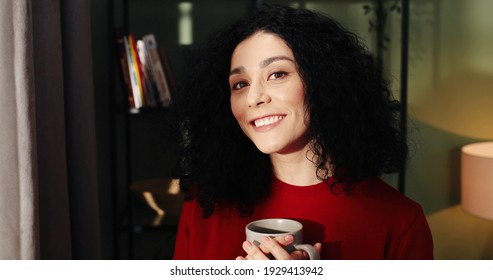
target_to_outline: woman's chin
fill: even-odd
[[[268,145],[262,144],[264,145],[258,145],[256,144],[257,149],[261,152],[265,154],[271,154],[275,153],[279,151],[279,148],[275,145]]]

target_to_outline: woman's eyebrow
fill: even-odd
[[[245,71],[245,68],[243,66],[239,66],[239,67],[234,68],[230,71],[229,76],[236,74],[240,74]]]
[[[274,62],[281,60],[287,60],[293,62],[291,63],[295,63],[293,59],[289,57],[285,56],[273,56],[275,57],[270,57],[260,62],[259,65],[262,68],[264,68]],[[245,70],[246,69],[242,66],[239,66],[234,68],[230,71],[229,76],[236,74],[240,74],[244,72]]]
[[[289,57],[285,56],[275,56],[266,59],[260,62],[260,67],[263,68],[276,61],[283,60],[287,60],[293,62],[291,63],[295,63],[293,59]]]

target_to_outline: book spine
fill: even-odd
[[[150,65],[152,69],[151,73],[152,73],[155,82],[159,92],[160,100],[163,106],[168,106],[171,101],[171,95],[169,87],[162,64],[160,58],[157,47],[157,43],[154,34],[149,34],[143,37],[143,38],[150,60]]]
[[[132,65],[135,72],[138,85],[139,88],[140,98],[142,102],[142,106],[146,106],[147,105],[145,97],[145,93],[143,85],[141,67],[139,58],[137,53],[135,40],[133,34],[130,34],[128,37],[131,54],[133,65]]]
[[[126,89],[126,93],[128,100],[129,108],[135,108],[134,100],[128,65],[128,60],[125,46],[124,42],[125,38],[124,37],[122,28],[115,28],[115,35],[118,51],[118,58],[120,62],[122,78]]]
[[[134,60],[132,56],[131,47],[129,43],[129,40],[127,36],[124,36],[124,42],[127,59],[128,70],[132,91],[135,108],[141,108],[143,105],[141,95],[141,91],[139,86],[138,77],[136,70],[134,66]]]
[[[142,74],[142,78],[145,94],[146,101],[148,106],[156,106],[157,104],[155,94],[155,86],[152,78],[150,72],[149,65],[147,57],[148,56],[145,47],[145,43],[141,40],[136,40],[136,46],[138,55],[141,67],[140,68]]]

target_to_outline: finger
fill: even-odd
[[[234,260],[247,260],[241,256],[239,256]]]
[[[317,243],[312,246],[318,251],[319,255],[321,254],[322,246],[322,244],[321,243]]]
[[[276,240],[281,246],[285,247],[291,245],[294,241],[294,236],[289,234],[287,235],[278,236],[272,239]],[[261,244],[257,247],[266,255],[267,255],[271,253],[270,249],[265,246],[266,245]],[[287,251],[291,252],[294,248],[291,248],[292,249]]]
[[[248,260],[266,260],[268,259],[266,255],[256,246],[251,243],[252,242],[246,241],[245,241],[242,246],[247,255],[245,258]]]
[[[292,244],[294,240],[294,236],[290,234],[286,235],[280,236],[277,236],[275,239],[277,242],[283,246],[286,246]]]
[[[309,254],[302,250],[296,250],[290,253],[290,255],[291,259],[296,260],[306,260],[310,259]]]
[[[296,250],[290,253],[292,259],[297,260],[309,260],[310,258],[309,254],[305,251],[301,250]],[[317,243],[312,246],[317,250],[319,256],[321,253],[322,245],[321,243]]]
[[[267,236],[266,236],[262,238],[262,243],[275,259],[280,260],[286,260],[291,259],[291,257],[289,253],[285,250],[283,245],[279,244],[278,240]]]
[[[275,237],[274,239],[281,245],[285,247],[293,243],[294,239],[294,236],[289,234],[288,235],[284,235]],[[265,246],[262,244],[261,244],[257,247],[266,255],[267,255],[271,253],[270,249],[269,249]]]

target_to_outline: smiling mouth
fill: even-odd
[[[280,121],[285,117],[283,116],[271,116],[259,119],[258,119],[252,122],[254,126],[258,128],[261,127],[268,125],[270,125],[276,123]]]

